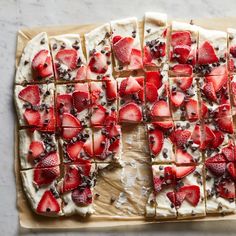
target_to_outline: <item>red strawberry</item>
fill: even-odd
[[[175,52],[173,53],[178,55],[179,56],[175,59],[180,63],[182,64],[186,63],[189,57],[190,52],[191,48],[189,46],[185,45],[179,45],[175,46],[175,47],[173,51]]]
[[[74,83],[76,84],[72,84],[74,85],[75,91],[79,91],[87,93],[89,93],[89,87],[87,83]]]
[[[113,45],[114,44],[117,43],[121,38],[122,40],[122,37],[118,35],[116,36],[114,36],[112,40]]]
[[[169,185],[170,184],[174,184],[175,182],[175,173],[172,167],[170,166],[166,166],[164,169],[164,178],[165,184]]]
[[[207,98],[211,100],[212,101],[217,102],[217,98],[214,87],[212,82],[208,82],[207,84],[206,82],[203,88],[203,91]]]
[[[220,105],[218,108],[218,114],[216,116],[220,118],[228,116],[231,116],[231,108],[229,104],[222,104],[224,105]]]
[[[197,120],[198,118],[198,103],[197,101],[193,99],[188,99],[190,100],[186,103],[185,107],[186,105],[186,111],[188,119],[189,120]]]
[[[193,158],[188,152],[184,151],[181,149],[177,149],[176,152],[176,162],[180,164],[191,163],[193,162]]]
[[[103,125],[106,118],[106,108],[104,108],[104,107],[100,105],[97,105],[93,107],[93,110],[91,118],[91,125],[96,126],[96,125],[100,126],[98,125]]]
[[[139,92],[142,88],[136,79],[137,78],[131,77],[129,77],[125,79],[121,82],[119,92],[120,96],[129,95],[133,95],[131,94],[135,93]]]
[[[208,114],[208,109],[205,103],[203,101],[201,104],[201,117],[203,118],[207,118]]]
[[[128,121],[135,122],[141,122],[142,120],[142,112],[140,107],[136,104],[132,102],[121,107],[119,111],[119,122],[124,122]]]
[[[206,75],[210,76],[217,76],[225,74],[228,74],[228,70],[226,65],[222,64],[224,65],[222,65],[215,67],[212,68],[209,74]]]
[[[68,140],[72,139],[72,138],[77,136],[81,130],[81,128],[63,128],[62,131],[62,135],[63,139]]]
[[[170,69],[176,74],[174,75],[181,76],[191,76],[193,71],[193,69],[191,65],[185,64],[178,64],[174,66]]]
[[[233,58],[229,58],[228,63],[228,67],[230,72],[233,72],[235,68],[235,66],[236,66]]]
[[[200,46],[198,50],[198,64],[203,65],[201,64],[206,64],[217,63],[219,61],[218,58],[215,53],[213,46],[207,41],[206,41],[201,45]]]
[[[226,147],[225,146],[222,150],[222,153],[229,162],[234,162],[236,157],[235,158],[235,154],[236,154],[234,145],[231,143],[231,144]]]
[[[158,155],[162,149],[164,141],[164,137],[163,132],[157,129],[156,129],[152,131],[149,131],[149,145],[150,149],[154,155]]]
[[[36,168],[43,168],[52,167],[56,166],[60,164],[60,158],[57,152],[52,152],[54,153],[51,153],[46,156],[42,159],[36,164]]]
[[[235,59],[236,57],[236,46],[231,46],[230,49],[230,53]]]
[[[180,179],[190,174],[194,171],[196,167],[194,166],[175,166],[174,169],[175,175],[177,179]]]
[[[41,141],[32,141],[29,147],[29,153],[28,158],[31,162],[32,161],[40,156],[40,154],[44,152],[45,148],[44,143]]]
[[[216,138],[214,132],[206,125],[204,125],[203,139],[202,141],[201,148],[204,149],[210,145],[215,139]]]
[[[235,163],[231,162],[227,164],[227,170],[231,177],[234,182],[236,181],[236,168]]]
[[[26,109],[24,113],[24,117],[26,120],[28,125],[31,126],[39,126],[40,124],[40,115],[39,111],[35,111],[30,109]]]
[[[156,125],[161,128],[165,129],[169,129],[173,127],[174,127],[174,122],[172,121],[157,121],[152,123],[155,125]]]
[[[149,47],[147,46],[146,45],[143,49],[143,64],[146,66],[153,66],[156,64],[152,63],[152,55]]]
[[[165,56],[166,54],[166,45],[163,41],[163,43],[155,46],[155,48],[156,50],[151,52],[153,58],[157,59]]]
[[[216,176],[220,177],[221,176],[225,173],[226,167],[226,163],[224,162],[211,162],[210,158],[206,160],[205,163],[206,166],[209,171]],[[219,153],[218,155],[220,155]]]
[[[205,79],[207,83],[212,82],[215,92],[218,92],[227,82],[228,78],[227,74],[222,74],[224,75],[214,76],[206,76]]]
[[[176,92],[172,92],[171,95],[171,100],[174,106],[177,107],[178,107],[183,103],[185,96],[182,92],[178,92],[178,91]]]
[[[57,105],[57,109],[63,109],[63,112],[70,113],[70,112],[72,108],[72,96],[69,94],[60,94],[62,95],[57,95],[56,99]]]
[[[62,126],[64,127],[79,128],[81,129],[82,127],[79,121],[80,120],[78,120],[72,115],[68,113],[64,113],[62,119]]]
[[[218,147],[223,143],[224,139],[224,135],[221,131],[215,130],[217,131],[213,131],[214,135],[215,135],[215,139],[213,139],[211,144],[212,148],[216,148]]]
[[[170,117],[170,112],[168,103],[166,101],[160,100],[161,101],[157,101],[153,106],[151,110],[151,115],[154,117]]]
[[[154,188],[155,193],[157,193],[161,191],[164,180],[162,180],[158,177],[154,176],[153,178],[153,182]]]
[[[207,158],[206,163],[225,163],[226,161],[225,157],[221,154],[217,154],[213,156],[214,157]]]
[[[191,138],[195,144],[196,144],[200,145],[201,141],[201,129],[200,125],[196,124],[192,133]]]
[[[147,82],[146,85],[146,97],[147,101],[152,102],[156,101],[158,96],[158,92],[156,86],[152,84]]]
[[[120,136],[121,132],[121,129],[119,125],[114,125],[106,127],[106,131],[108,131],[108,137],[111,138],[115,137]]]
[[[56,167],[42,168],[39,169],[37,168],[34,169],[34,173],[33,180],[36,185],[40,187],[44,185],[47,185],[51,183],[55,180],[60,176],[60,167],[58,166],[54,166]]]
[[[92,104],[96,103],[100,98],[100,96],[103,91],[101,87],[99,85],[101,84],[97,83],[92,83],[90,84],[91,96],[91,100]]]
[[[99,134],[94,137],[94,156],[98,157],[99,158],[103,158],[103,155],[107,148],[107,141],[108,141],[105,135]]]
[[[45,111],[41,114],[41,122],[40,120],[41,126],[40,131],[49,132],[54,132],[55,130],[55,121],[54,108],[52,107],[50,107],[49,110]]]
[[[51,191],[50,190],[46,190],[48,191],[45,191],[41,199],[38,204],[36,211],[39,213],[44,214],[59,213],[60,211],[60,206],[56,199],[53,195]]]
[[[77,188],[82,182],[81,176],[79,172],[79,171],[76,166],[67,166],[66,169],[66,173],[64,177],[62,193],[67,192]]]
[[[233,123],[231,117],[224,117],[216,119],[216,121],[218,125],[218,127],[224,132],[228,132],[226,133],[232,134],[233,132]]]
[[[40,93],[38,85],[28,85],[28,86],[21,90],[18,96],[18,97],[24,101],[29,103],[33,105],[38,105],[40,102]]]
[[[90,70],[95,73],[99,74],[103,74],[106,73],[106,72],[108,68],[107,59],[106,55],[99,52],[95,52],[91,58],[88,67],[89,65]]]
[[[223,180],[218,184],[216,188],[218,193],[219,193],[219,196],[223,198],[230,199],[234,199],[236,195],[235,194],[235,186],[233,181],[225,179],[226,180]]]
[[[72,161],[76,161],[79,157],[79,155],[83,147],[84,143],[85,142],[78,141],[72,144],[69,144],[66,149],[67,153],[69,157]]]
[[[67,66],[68,68],[73,70],[76,69],[77,65],[77,51],[74,49],[64,49],[62,50],[61,50],[57,53],[55,57],[56,59],[57,60]]]
[[[174,134],[175,137],[174,137],[176,145],[179,147],[180,147],[186,144],[191,135],[191,132],[188,130],[176,130]]]
[[[174,47],[178,46],[179,45],[184,45],[191,46],[192,42],[191,44],[191,36],[190,32],[186,31],[180,31],[176,32],[173,32],[171,35],[171,46]]]
[[[133,48],[131,52],[131,54],[129,66],[130,69],[134,70],[143,68],[142,55],[140,50]]]
[[[231,88],[232,94],[234,94],[235,96],[236,92],[236,82],[231,82]]]
[[[86,80],[87,74],[87,70],[86,66],[82,66],[77,70],[75,78],[75,81],[82,81]]]
[[[188,202],[194,206],[198,206],[197,205],[200,199],[200,190],[199,186],[193,185],[189,185],[187,186],[182,186],[179,190],[179,192],[182,192],[186,194],[185,198]]]
[[[83,148],[86,154],[91,157],[93,156],[93,147],[92,142],[89,138],[84,144]]]
[[[180,207],[182,203],[185,199],[186,195],[186,193],[182,192],[169,192],[166,194],[169,199],[173,204],[174,206],[178,208],[179,207]]]
[[[116,81],[106,81],[106,96],[107,100],[111,101],[116,99],[117,97],[117,86]]]
[[[179,88],[181,88],[181,90],[185,91],[189,89],[191,86],[193,81],[193,77],[175,77],[177,78],[173,78],[174,82],[178,85]]]
[[[86,206],[92,203],[92,192],[90,188],[88,187],[87,187],[83,189],[76,189],[72,191],[72,199],[75,204],[79,206]]]
[[[120,139],[118,139],[116,140],[110,144],[109,148],[107,149],[113,153],[117,153],[119,151],[120,143]]]
[[[146,82],[151,84],[155,85],[155,86],[158,90],[162,85],[162,76],[160,72],[158,71],[160,70],[155,70],[157,71],[147,71],[146,74]]]
[[[113,49],[115,56],[117,59],[119,61],[124,64],[129,64],[130,62],[131,57],[131,53],[133,45],[134,39],[130,37],[125,37],[123,38],[122,38],[117,42],[114,44],[113,45]]]
[[[80,112],[89,107],[90,103],[90,96],[88,92],[80,91],[75,91],[75,93],[74,91],[72,95],[73,103],[74,107],[76,108],[78,112]]]

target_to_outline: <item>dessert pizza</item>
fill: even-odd
[[[83,217],[90,215],[128,217],[139,216],[156,220],[176,220],[206,217],[211,214],[234,214],[236,209],[236,159],[235,136],[236,86],[236,29],[228,28],[227,32],[204,29],[192,23],[168,21],[166,13],[146,12],[142,26],[135,17],[112,21],[97,27],[87,32],[49,36],[44,31],[29,40],[22,53],[16,72],[14,92],[15,104],[18,121],[18,155],[20,166],[20,173],[25,194],[34,212],[41,215],[54,217],[76,215]]]

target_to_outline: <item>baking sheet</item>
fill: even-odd
[[[99,193],[100,196],[94,200],[95,214],[88,218],[84,219],[78,216],[50,218],[37,215],[31,209],[22,188],[19,172],[18,148],[18,143],[17,126],[15,134],[15,169],[17,193],[17,205],[19,212],[19,216],[20,226],[25,229],[56,229],[103,228],[111,227],[143,225],[153,223],[160,223],[166,221],[148,221],[141,215],[144,213],[147,196],[148,191],[151,185],[151,175],[148,160],[147,141],[144,130],[144,126],[140,125],[138,126],[130,125],[122,127],[123,153],[123,168],[119,168],[111,170],[106,170],[98,179],[97,185],[95,187],[94,193]],[[37,34],[43,31],[47,32],[49,36],[70,33],[78,33],[82,36],[84,33],[89,31],[98,26],[98,25],[92,25],[49,27],[42,27],[27,29],[23,29],[18,32],[16,59],[16,65],[18,65],[21,54],[27,42]],[[226,30],[227,27],[236,28],[236,18],[209,19],[202,19],[194,20],[195,24],[211,29]],[[236,215],[229,215],[225,216],[208,216],[205,218],[176,221],[172,220],[171,222],[195,221],[201,221],[236,220]],[[116,198],[116,202],[112,204],[110,202],[111,195]],[[140,34],[143,34],[142,26],[143,22],[140,22]]]

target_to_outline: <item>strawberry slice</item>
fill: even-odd
[[[87,70],[86,66],[83,65],[77,70],[75,78],[75,81],[82,81],[86,80],[87,76]]]
[[[135,122],[141,122],[142,120],[142,112],[140,107],[136,104],[132,102],[121,107],[119,111],[119,122],[124,122],[128,121]]]
[[[224,132],[226,132],[230,134],[233,134],[233,123],[231,117],[224,117],[216,119],[216,123],[217,123],[219,128]]]
[[[152,56],[150,48],[148,46],[144,46],[143,51],[143,64],[146,66],[155,66],[154,62],[153,64],[152,61]]]
[[[194,143],[200,145],[201,141],[201,128],[199,124],[196,124],[192,133],[191,138],[192,139]]]
[[[91,96],[91,100],[92,104],[96,103],[100,98],[100,96],[103,91],[101,87],[100,87],[98,83],[91,83],[90,86]]]
[[[56,59],[57,60],[65,65],[70,69],[72,70],[76,69],[77,65],[77,51],[74,49],[64,49],[62,50],[61,50],[57,53],[55,57]]]
[[[228,77],[227,74],[222,74],[224,75],[214,76],[206,76],[205,79],[207,83],[210,83],[210,81],[213,85],[215,92],[218,92],[223,86],[227,84]]]
[[[173,32],[171,35],[171,46],[174,47],[181,45],[186,45],[190,47],[192,43],[191,42],[191,36],[190,32],[186,31],[176,31],[178,32]]]
[[[178,92],[178,91],[176,92],[172,92],[171,95],[171,100],[174,106],[177,107],[178,107],[183,103],[185,96],[182,92]]]
[[[64,177],[62,193],[67,192],[77,188],[82,182],[81,176],[78,169],[74,166],[67,166],[66,169],[66,173]]]
[[[44,143],[41,141],[32,141],[29,147],[29,152],[28,159],[29,161],[33,161],[39,157],[41,153],[43,153],[45,149]]]
[[[38,105],[40,102],[40,93],[38,85],[28,85],[28,86],[21,90],[18,96],[20,99],[33,105]]]
[[[53,152],[46,156],[42,159],[36,164],[36,168],[43,168],[52,167],[56,166],[60,164],[60,160],[59,156],[57,152]]]
[[[203,101],[201,104],[201,114],[202,118],[207,118],[208,114],[208,109],[205,103]]]
[[[96,126],[103,125],[106,118],[106,108],[104,108],[104,107],[100,105],[97,105],[93,108],[93,112],[91,118],[91,124],[92,126]]]
[[[210,172],[216,176],[220,177],[220,176],[224,175],[226,168],[226,163],[224,162],[210,162],[212,161],[211,158],[208,158],[205,162],[205,164],[207,168]],[[221,154],[216,154],[219,155]]]
[[[110,144],[109,148],[107,149],[113,153],[117,153],[119,151],[120,143],[120,139],[118,139],[116,140]]]
[[[234,94],[235,96],[236,92],[236,82],[231,82],[231,88],[232,94]]]
[[[72,161],[76,161],[79,157],[79,155],[83,147],[84,143],[85,142],[78,141],[74,143],[67,146],[66,151],[68,155],[68,156]]]
[[[106,72],[108,68],[107,59],[106,55],[99,52],[95,52],[91,58],[88,67],[89,65],[90,70],[95,73],[99,74],[103,74],[106,73]]]
[[[219,61],[218,58],[215,53],[213,46],[207,41],[206,41],[199,47],[198,52],[198,64],[203,65],[207,64],[216,63]]]
[[[79,121],[80,120],[78,120],[72,115],[68,113],[64,113],[62,119],[62,126],[64,127],[68,127],[79,128],[81,129],[82,127]]]
[[[47,185],[51,183],[55,180],[60,176],[60,167],[58,166],[54,166],[56,167],[44,168],[40,169],[36,168],[34,170],[33,176],[33,180],[36,185],[40,187],[44,185]]]
[[[94,137],[94,156],[99,157],[97,158],[102,158],[105,151],[106,151],[107,147],[107,141],[108,141],[105,135],[99,134],[101,135],[96,135],[98,136]]]
[[[185,199],[191,204],[196,207],[200,199],[200,190],[199,186],[193,185],[189,185],[187,186],[182,186],[179,190],[179,192],[185,193],[186,194]]]
[[[164,178],[165,184],[169,185],[170,184],[174,184],[175,182],[175,173],[172,167],[168,166],[164,168]]]
[[[185,146],[183,145],[187,144],[188,141],[191,136],[191,132],[188,130],[176,130],[174,133],[174,139],[177,146],[180,147]]]
[[[113,49],[115,56],[117,59],[119,61],[124,64],[128,64],[130,63],[131,55],[134,39],[130,37],[123,37],[125,38],[121,38],[119,41],[114,44],[113,45]]]
[[[188,119],[189,120],[191,121],[196,120],[199,118],[198,115],[198,103],[197,101],[193,99],[189,99],[189,101],[187,102],[185,106],[186,106],[186,111]]]
[[[151,115],[154,117],[170,117],[170,111],[168,103],[166,101],[160,100],[161,101],[157,101],[153,106],[151,110]]]
[[[210,76],[217,76],[219,75],[228,74],[228,70],[226,65],[219,65],[221,66],[214,67],[212,68],[209,74],[206,75]]]
[[[41,119],[39,111],[35,111],[30,109],[26,109],[24,113],[24,117],[26,121],[29,126],[40,126],[40,119]]]
[[[230,180],[225,179],[223,180],[217,185],[216,189],[219,194],[220,197],[228,199],[234,199],[236,195],[235,192],[235,187],[234,182],[229,179]]]
[[[177,209],[178,208],[183,204],[181,203],[185,200],[186,194],[185,192],[169,192],[166,194],[169,199]]]
[[[175,166],[174,169],[175,175],[177,179],[179,179],[183,178],[188,175],[192,173],[195,169],[197,167],[193,166]]]
[[[179,56],[175,59],[180,63],[182,64],[186,63],[189,57],[190,51],[191,51],[191,47],[186,45],[178,45],[176,46],[175,47],[173,51],[174,53],[175,54]]]
[[[178,64],[174,66],[171,69],[175,75],[180,76],[184,75],[187,76],[191,76],[193,72],[193,69],[191,65],[185,64]]]
[[[234,182],[236,181],[236,168],[235,163],[231,162],[229,164],[228,162],[226,169],[227,167],[227,170],[231,177]]]
[[[116,81],[106,81],[106,96],[107,100],[112,101],[116,99],[117,97],[117,86]]]
[[[86,154],[91,157],[93,156],[93,145],[91,140],[89,138],[84,144],[83,148]]]
[[[147,71],[146,74],[146,82],[152,84],[158,89],[162,86],[162,76],[159,70],[155,70],[157,71]]]
[[[231,108],[229,104],[222,104],[224,105],[220,105],[218,108],[218,114],[215,115],[220,118],[228,116],[231,116]]]
[[[63,112],[70,113],[70,112],[72,108],[72,96],[69,94],[60,94],[62,95],[57,95],[56,100],[57,106],[57,110],[59,109],[63,109]]]
[[[62,135],[63,139],[67,140],[71,140],[74,136],[75,137],[80,133],[81,129],[82,128],[63,128],[62,131]]]
[[[234,162],[235,160],[235,156],[236,152],[235,152],[236,150],[233,144],[231,142],[231,144],[226,147],[225,146],[222,150],[222,153],[229,162]]]
[[[177,163],[182,164],[188,163],[192,163],[193,162],[193,158],[188,152],[184,151],[181,149],[177,149],[176,152],[176,159]]]
[[[206,162],[209,163],[225,163],[226,161],[225,157],[221,154],[217,154],[213,156],[214,157],[207,158]]]
[[[54,109],[55,108],[51,107],[46,111],[44,111],[41,115],[41,122],[40,120],[41,126],[40,131],[47,132],[54,132],[55,130],[55,120]]]
[[[173,78],[174,82],[177,84],[180,89],[184,91],[188,90],[191,86],[193,82],[193,77],[175,77],[177,78]]]
[[[153,124],[163,129],[169,129],[174,127],[174,122],[172,121],[157,121],[153,122]]]
[[[231,46],[230,49],[230,53],[235,59],[236,57],[236,46]]]
[[[133,48],[131,52],[131,54],[129,66],[130,69],[134,70],[143,68],[142,55],[140,50]]]
[[[46,190],[48,191],[45,191],[42,197],[39,202],[36,210],[38,213],[45,214],[59,213],[60,211],[60,206],[56,199],[50,190]]]
[[[147,101],[152,102],[156,101],[158,96],[158,92],[156,86],[152,84],[147,82],[146,85],[146,97]]]
[[[129,95],[133,95],[131,94],[135,93],[139,92],[142,88],[141,86],[136,79],[137,78],[131,77],[129,77],[125,79],[121,82],[119,92],[120,96]]]
[[[154,155],[158,155],[161,151],[163,147],[164,139],[164,137],[163,132],[157,129],[156,129],[152,131],[149,131],[149,145],[150,149]]]
[[[203,88],[203,91],[206,97],[212,101],[217,102],[217,97],[216,95],[214,86],[212,82],[208,82],[207,84],[206,82]]]
[[[215,139],[216,138],[214,132],[208,127],[210,126],[204,125],[203,139],[202,141],[201,148],[204,149],[210,146],[210,145]]]
[[[159,178],[159,177],[154,176],[153,179],[153,183],[154,187],[153,185],[155,193],[157,193],[161,191],[163,183],[164,183],[164,180]]]
[[[217,131],[213,131],[213,132],[215,136],[215,138],[213,139],[211,144],[212,148],[216,148],[218,147],[223,143],[224,139],[224,135],[221,131],[215,130]]]
[[[74,93],[73,91],[72,98],[74,107],[76,108],[78,112],[80,112],[89,107],[90,105],[90,96],[88,92],[80,91],[75,91]]]
[[[74,203],[79,206],[87,206],[91,204],[92,202],[92,192],[90,188],[88,187],[87,187],[83,189],[76,189],[72,191],[72,195],[71,196]]]

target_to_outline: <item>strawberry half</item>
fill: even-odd
[[[30,109],[26,109],[24,113],[24,117],[26,121],[29,126],[40,126],[40,121],[41,119],[39,111],[35,111]]]
[[[81,176],[78,169],[74,166],[67,166],[66,169],[66,173],[64,177],[63,185],[63,189],[62,192],[67,192],[77,188],[82,182]]]
[[[178,107],[183,103],[185,96],[182,92],[178,92],[178,91],[176,92],[172,92],[171,95],[171,100],[174,106],[177,107]]]
[[[173,32],[171,35],[171,46],[174,47],[181,45],[186,45],[190,47],[191,45],[191,36],[190,32],[186,31],[176,31],[178,32]]]
[[[175,77],[177,78],[173,78],[174,82],[177,84],[180,89],[184,91],[188,90],[191,86],[193,82],[193,77]]]
[[[120,61],[123,64],[129,64],[130,62],[131,57],[131,53],[133,45],[134,39],[130,37],[123,37],[125,38],[121,38],[119,41],[114,44],[113,45],[113,49],[115,56],[119,62]]]
[[[56,166],[60,164],[60,158],[57,152],[52,152],[54,153],[51,153],[46,156],[42,159],[36,164],[36,168],[45,168],[52,167]]]
[[[147,82],[146,85],[146,97],[147,101],[151,102],[155,102],[156,101],[158,96],[158,92],[156,86],[152,84]]]
[[[79,206],[87,206],[91,204],[92,202],[92,192],[90,188],[88,187],[87,187],[83,189],[76,189],[72,191],[72,193],[71,197],[74,203]]]
[[[161,151],[163,147],[164,139],[164,137],[163,132],[157,129],[156,129],[152,131],[149,131],[149,146],[151,151],[154,155],[158,155]]]
[[[38,105],[40,102],[40,93],[38,85],[28,85],[28,86],[21,90],[18,96],[20,99],[33,105]]]
[[[64,127],[79,128],[81,129],[82,127],[78,119],[77,119],[72,115],[68,113],[64,113],[62,117],[62,126]]]
[[[79,159],[79,155],[81,151],[83,148],[84,142],[78,141],[72,144],[69,144],[66,149],[66,151],[68,155],[69,158],[73,161],[75,161]]]
[[[106,73],[106,72],[108,68],[107,59],[106,55],[99,52],[95,52],[91,58],[88,67],[89,65],[90,70],[95,73],[99,74],[103,74]]]
[[[216,57],[215,51],[212,45],[207,41],[206,41],[201,45],[200,46],[198,50],[198,64],[203,65],[207,64],[216,63],[219,61],[217,55]]]
[[[177,149],[176,152],[176,162],[180,164],[191,163],[193,162],[193,158],[188,152],[184,151],[181,149]]]
[[[39,213],[44,214],[59,213],[60,211],[60,206],[56,199],[53,195],[51,191],[50,190],[46,190],[48,191],[45,191],[41,199],[38,204],[36,211]]]
[[[170,117],[170,111],[168,103],[166,101],[160,100],[161,101],[157,101],[153,106],[151,110],[151,115],[154,117]]]
[[[216,187],[217,192],[218,192],[220,197],[228,199],[234,199],[236,195],[235,194],[235,187],[234,182],[233,182],[230,180],[225,179],[221,181]]]
[[[146,83],[148,83],[153,84],[158,90],[162,85],[162,76],[159,70],[155,70],[157,71],[147,71],[146,74]]]
[[[33,161],[39,157],[41,153],[43,153],[45,149],[44,143],[41,141],[32,141],[29,147],[29,152],[28,159],[29,161]]]
[[[197,167],[193,166],[175,166],[174,169],[175,175],[177,179],[179,179],[183,178],[188,175],[192,173],[195,169]]]
[[[142,112],[140,107],[136,104],[132,102],[121,107],[119,111],[119,122],[124,122],[128,121],[135,122],[141,122],[142,120]]]
[[[187,194],[185,195],[185,199],[192,205],[196,207],[200,199],[200,190],[199,186],[193,185],[189,185],[187,186],[183,186],[179,189],[179,193],[180,192]]]
[[[62,50],[61,50],[57,53],[55,57],[56,59],[57,60],[65,65],[70,69],[72,70],[76,69],[77,65],[77,51],[74,49],[64,49]]]

